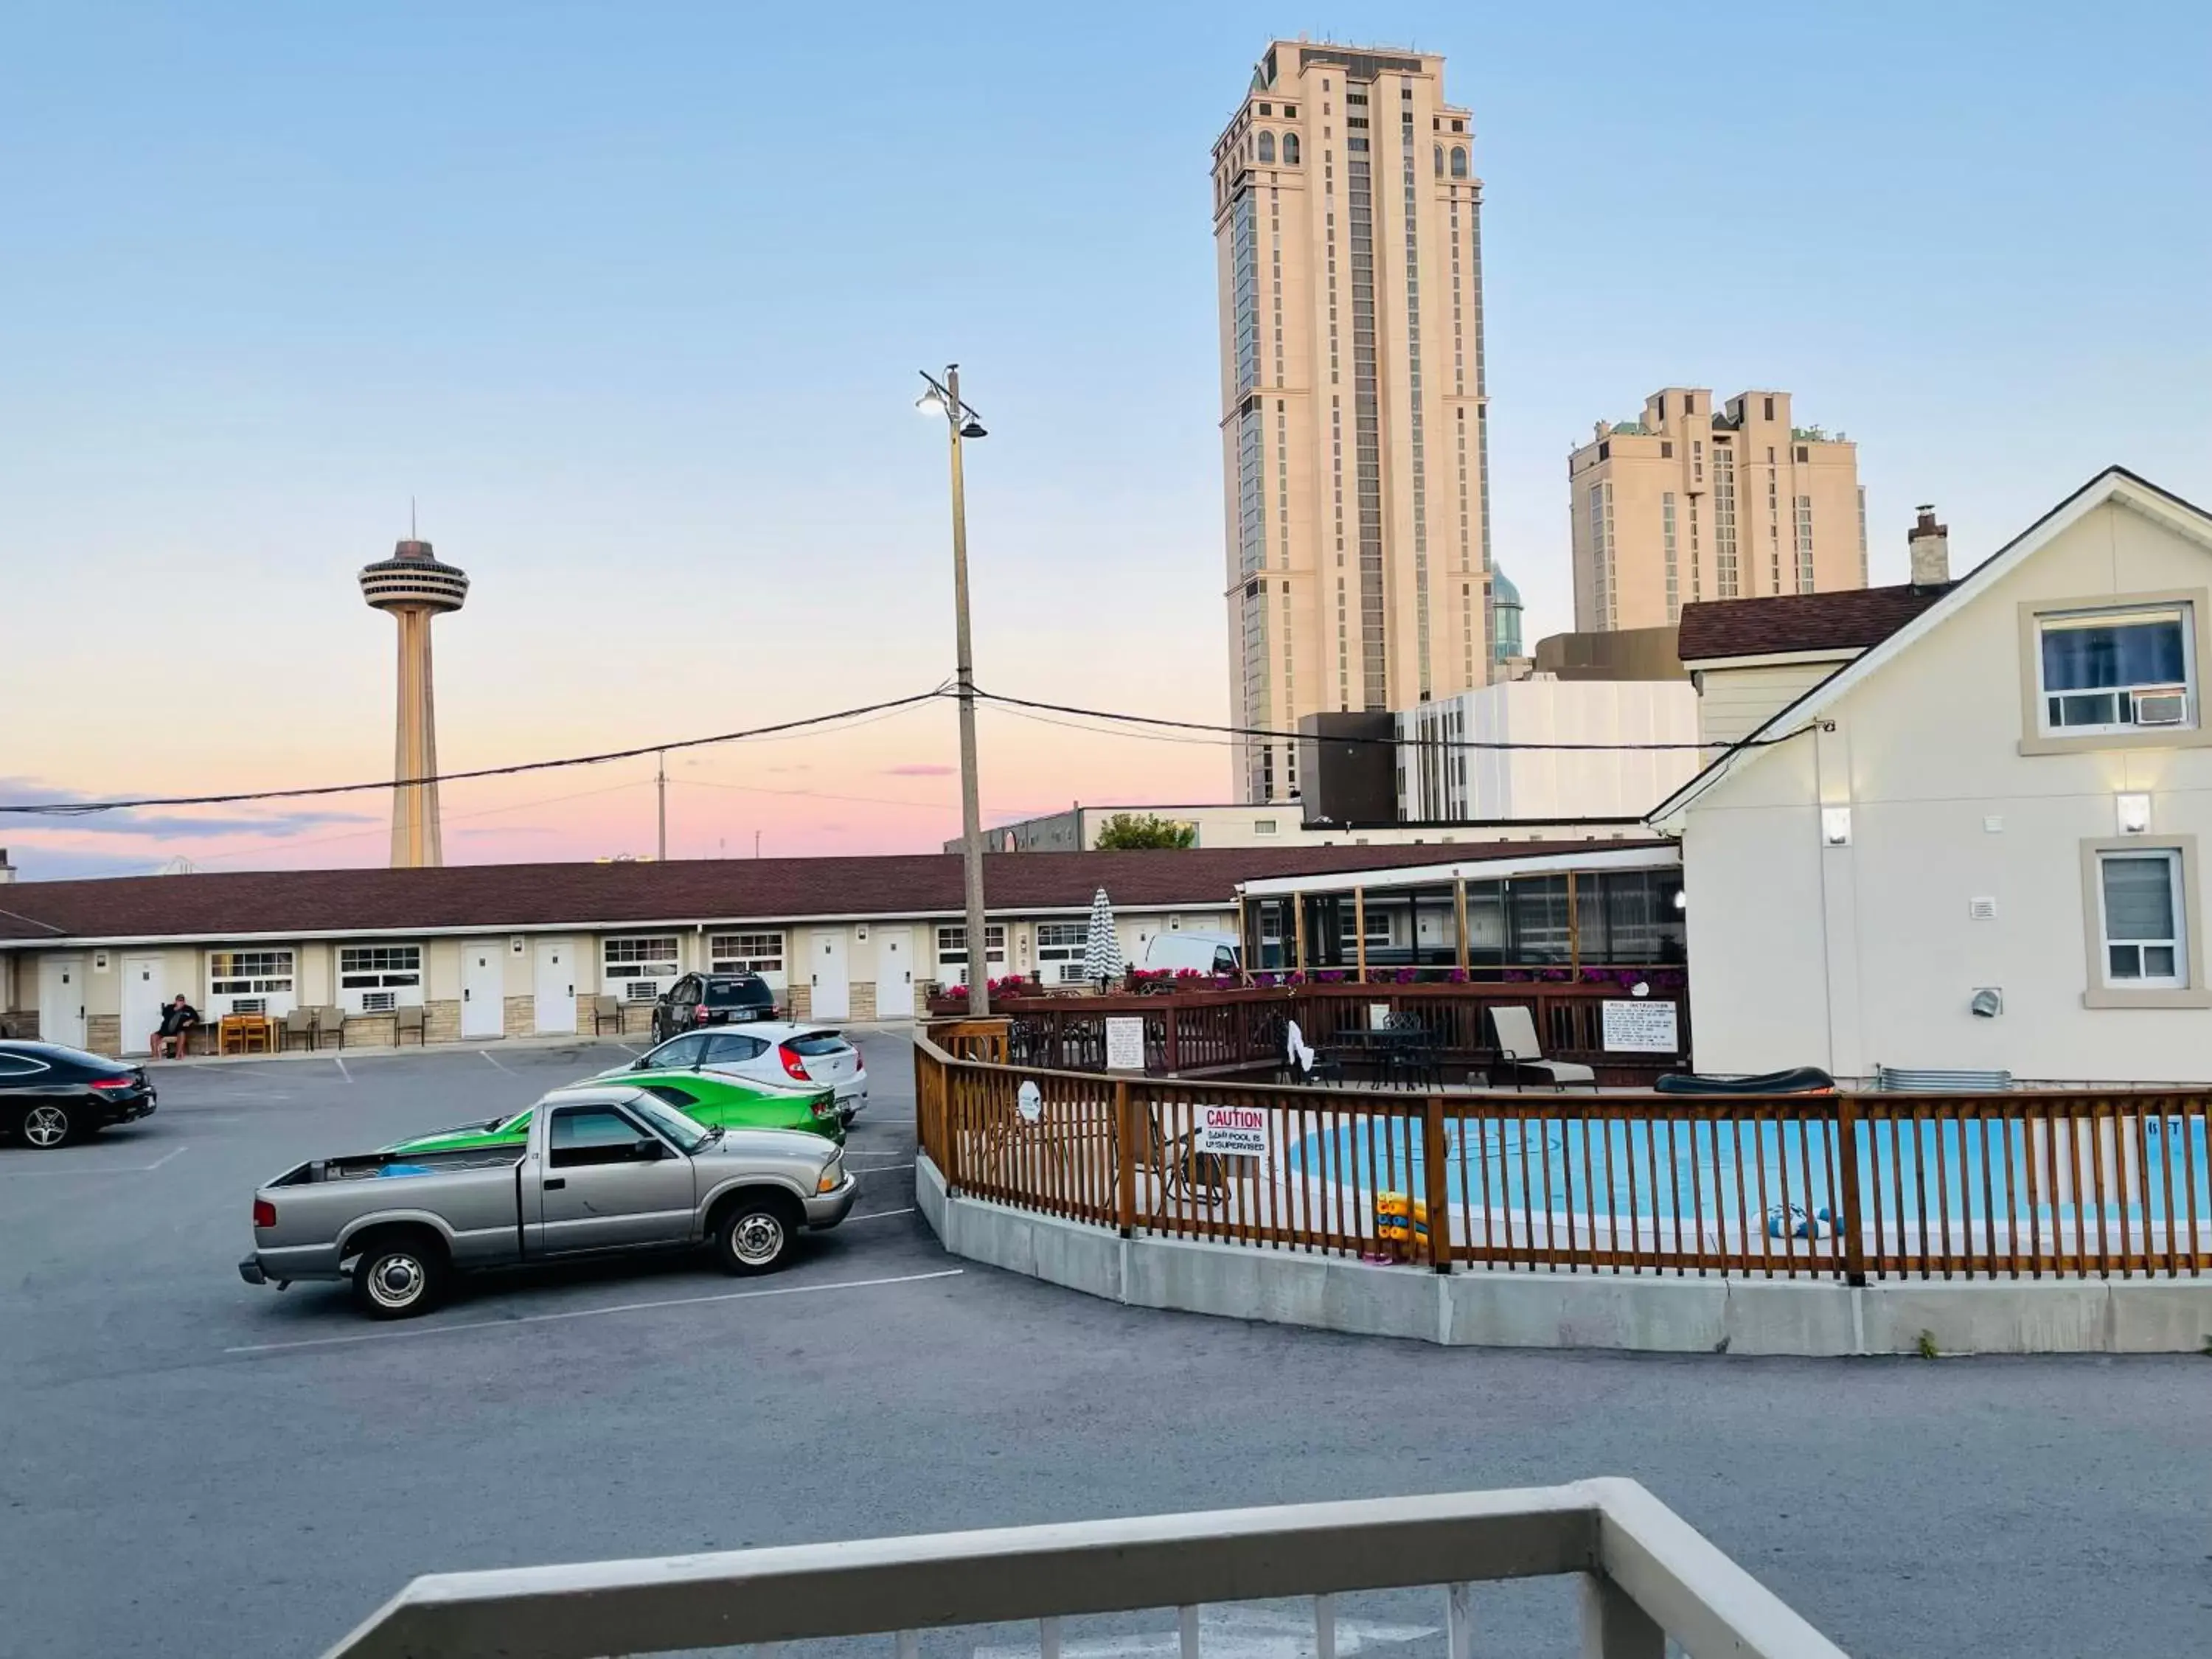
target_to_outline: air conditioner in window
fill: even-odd
[[[229,1011],[234,1014],[264,1015],[267,1012],[266,999],[256,997],[238,997],[232,1000]]]
[[[2136,691],[2132,694],[2135,724],[2141,726],[2180,725],[2186,720],[2188,714],[2188,697],[2185,687],[2169,687]]]
[[[364,993],[362,998],[362,1012],[366,1014],[390,1013],[395,1011],[397,1005],[396,994],[386,991]]]

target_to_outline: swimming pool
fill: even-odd
[[[1451,1204],[1472,1211],[1585,1216],[1800,1238],[1828,1237],[1842,1208],[1835,1122],[1700,1117],[1655,1121],[1572,1118],[1456,1119],[1446,1123],[1446,1187]],[[2068,1226],[2104,1219],[2135,1233],[2212,1239],[2212,1169],[2204,1118],[2175,1115],[2039,1123],[1967,1121],[1881,1121],[1856,1125],[1854,1152],[1862,1215],[1869,1227],[1907,1233],[1961,1226],[1986,1236],[1989,1223]],[[1427,1192],[1427,1170],[1415,1121],[1362,1115],[1303,1137],[1290,1149],[1291,1170],[1310,1179],[1364,1191]]]

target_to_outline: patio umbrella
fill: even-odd
[[[1096,890],[1088,929],[1085,956],[1085,977],[1097,983],[1121,978],[1125,970],[1125,960],[1115,933],[1111,903],[1103,885]]]

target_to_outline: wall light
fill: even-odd
[[[2147,793],[2122,793],[2116,796],[2118,827],[2121,835],[2145,834],[2150,826],[2151,811],[2151,797]]]
[[[1829,847],[1846,847],[1851,844],[1852,835],[1851,808],[1847,805],[1825,806],[1821,809],[1821,827],[1823,843]]]

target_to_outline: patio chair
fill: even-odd
[[[1522,1072],[1532,1072],[1551,1081],[1562,1092],[1570,1083],[1596,1086],[1594,1069],[1575,1062],[1546,1060],[1542,1055],[1531,1010],[1525,1006],[1494,1006],[1489,1011],[1498,1044],[1497,1053],[1499,1064],[1512,1073],[1518,1089]]]
[[[621,1000],[611,994],[599,994],[593,998],[592,1012],[594,1036],[599,1035],[611,1024],[618,1036],[624,1031],[624,1010]]]
[[[319,1048],[325,1037],[330,1038],[341,1050],[344,1045],[343,1032],[346,1017],[343,1009],[334,1006],[324,1006],[314,1010],[315,1032],[315,1044]]]
[[[403,1045],[406,1036],[411,1032],[416,1037],[419,1046],[427,1046],[425,1011],[422,1006],[416,1005],[398,1007],[395,1010],[394,1047]]]
[[[280,1052],[298,1045],[312,1048],[315,1046],[316,1014],[312,1008],[294,1009],[284,1015],[280,1027],[278,1041]]]
[[[1343,1066],[1340,1058],[1320,1055],[1306,1042],[1298,1024],[1293,1020],[1285,1022],[1283,1046],[1285,1058],[1284,1079],[1289,1083],[1311,1085],[1329,1082],[1342,1084]]]

